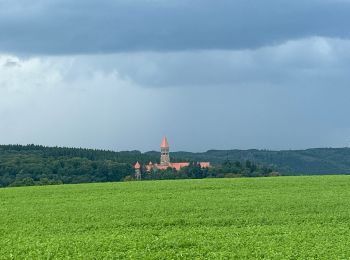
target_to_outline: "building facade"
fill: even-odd
[[[146,172],[150,172],[155,169],[158,170],[165,170],[169,168],[175,169],[175,170],[179,171],[181,168],[189,166],[189,162],[180,162],[172,163],[170,160],[170,147],[167,140],[166,135],[162,140],[160,147],[161,154],[160,159],[160,164],[149,162],[149,164],[145,165]],[[135,171],[135,178],[137,179],[141,179],[141,166],[139,162],[136,162],[135,167],[134,165]],[[198,162],[199,165],[203,168],[209,168],[210,166],[210,162]]]

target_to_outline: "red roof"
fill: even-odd
[[[160,146],[162,148],[169,148],[169,146],[166,136],[164,136]]]
[[[199,162],[199,163],[202,169],[203,168],[209,168],[210,166],[210,162]]]
[[[155,167],[160,170],[165,170],[169,168],[170,167],[171,168],[170,164],[169,166],[167,166],[155,164]]]
[[[178,172],[181,168],[189,166],[189,163],[187,162],[182,162],[178,163],[171,163],[171,168],[175,168]]]
[[[134,166],[135,169],[140,169],[141,167],[141,166],[138,161],[137,161],[135,165]]]
[[[178,172],[181,168],[189,166],[189,162],[179,162],[177,163],[171,163],[167,166],[158,164],[154,164],[154,168],[155,167],[160,170],[165,170],[169,168],[172,168],[177,170]],[[199,162],[201,168],[209,168],[210,166],[210,162]],[[153,165],[146,165],[146,167],[147,171],[151,171],[151,170],[153,167]]]

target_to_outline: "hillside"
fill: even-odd
[[[294,177],[222,179],[133,182],[48,186],[0,189],[0,228],[1,232],[0,253],[2,259],[250,259],[350,259],[350,252],[348,240],[350,233],[348,226],[350,213],[350,176],[300,176]]]
[[[282,173],[295,175],[304,174],[350,174],[350,148],[314,148],[316,149],[298,150],[270,151],[268,150],[257,150],[253,149],[249,150],[212,150],[202,153],[176,152],[172,153],[172,157],[176,159],[181,158],[198,161],[209,161],[214,164],[221,163],[227,159],[234,161],[242,161],[249,160],[259,164],[273,167]],[[149,155],[156,156],[155,152],[150,152]]]
[[[143,162],[155,159],[147,155],[144,155],[137,151],[123,152],[117,152],[87,149],[77,148],[69,148],[47,147],[31,145],[26,146],[14,145],[6,145],[0,146],[0,187],[15,186],[26,186],[37,185],[60,184],[85,183],[94,182],[103,182],[122,181],[125,177],[134,173],[133,165],[136,160]]]
[[[119,152],[78,148],[70,148],[48,147],[33,145],[22,146],[18,145],[0,145],[0,187],[13,186],[32,185],[34,180],[36,184],[49,184],[95,182],[119,181],[134,174],[133,164],[137,161],[144,164],[150,161],[155,162],[159,161],[160,152],[155,152],[123,151]],[[320,148],[318,149],[275,151],[261,150],[211,150],[201,153],[179,152],[171,152],[171,161],[209,161],[213,165],[219,165],[227,160],[243,162],[248,160],[258,165],[270,168],[283,174],[292,175],[335,174],[350,174],[350,148]]]
[[[142,153],[138,151],[123,152],[119,152],[96,150],[77,148],[69,148],[47,147],[31,145],[26,146],[12,145],[0,146],[0,187],[6,187],[63,184],[69,184],[99,182],[111,182],[135,180],[135,174],[134,165],[136,161],[140,161],[143,166],[150,161],[156,162],[159,158],[159,154]],[[191,162],[186,166],[177,171],[170,168],[161,170],[155,169],[147,172],[145,168],[140,169],[143,180],[186,179],[218,178],[247,177],[252,177],[275,176],[280,174],[275,172],[272,168],[259,165],[249,161],[243,162],[233,162],[225,161],[223,164],[210,167],[211,168],[203,168],[195,162]],[[177,161],[173,157],[172,161]]]

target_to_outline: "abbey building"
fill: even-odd
[[[178,171],[179,170],[184,167],[189,166],[189,162],[180,162],[172,163],[170,160],[170,148],[166,137],[164,137],[161,143],[160,147],[161,153],[160,160],[160,164],[149,162],[149,164],[145,165],[145,168],[148,173],[154,169],[163,170],[169,169],[167,168],[172,168]],[[141,179],[141,166],[139,162],[136,162],[135,167],[134,165],[135,171],[135,175],[136,179]],[[198,162],[199,165],[203,168],[208,168],[210,167],[210,163],[208,162]]]

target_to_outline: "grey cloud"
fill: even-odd
[[[2,66],[7,67],[13,67],[20,66],[20,64],[16,61],[11,60],[7,60],[5,64]]]
[[[289,39],[296,39],[311,36],[346,38],[350,36],[348,28],[348,18],[350,14],[350,2],[342,1],[314,0],[308,1],[267,0],[263,1],[241,0],[220,0],[216,1],[206,0],[170,0],[166,1],[146,0],[120,1],[106,0],[97,1],[89,0],[82,0],[70,1],[66,0],[42,1],[23,0],[15,1],[1,0],[0,5],[0,51],[25,54],[62,54],[85,53],[104,53],[134,51],[173,51],[213,49],[241,49],[254,48],[283,42]]]
[[[150,150],[158,148],[159,138],[166,133],[170,138],[173,150],[201,151],[212,148],[258,148],[281,149],[347,145],[350,134],[350,124],[348,118],[349,76],[349,41],[312,38],[257,50],[231,51],[210,51],[171,53],[130,53],[106,55],[49,56],[24,59],[13,56],[0,56],[0,64],[5,64],[7,60],[17,61],[21,67],[0,67],[0,115],[2,119],[0,126],[0,143],[30,143],[113,149],[133,149]],[[197,66],[194,76],[184,72]],[[208,80],[208,88],[201,85]],[[181,86],[165,88],[159,86]],[[164,75],[157,81],[158,74]],[[150,89],[144,86],[158,86]],[[279,80],[271,80],[275,76]]]
[[[77,67],[72,78],[80,75],[79,71],[102,69],[108,73],[117,72],[121,78],[131,81],[140,86],[149,87],[193,87],[197,86],[206,87],[234,86],[267,85],[276,84],[282,86],[304,86],[312,83],[318,86],[340,84],[345,84],[350,81],[348,70],[350,63],[350,40],[343,40],[314,37],[295,41],[289,41],[281,45],[250,50],[234,50],[163,52],[143,52],[93,56],[93,64],[89,61],[91,56],[80,56],[73,65]]]

